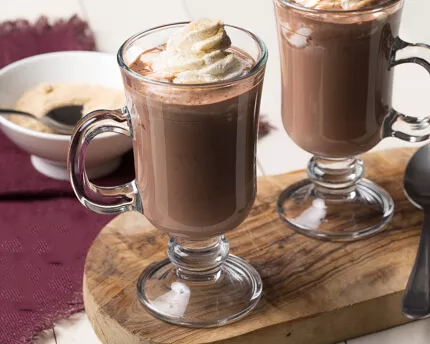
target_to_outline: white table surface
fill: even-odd
[[[68,17],[75,13],[88,20],[95,33],[100,50],[115,53],[121,43],[132,34],[150,27],[171,22],[207,17],[218,19],[244,27],[258,34],[268,44],[269,56],[261,108],[262,112],[277,129],[269,136],[263,139],[259,144],[258,157],[261,167],[260,174],[276,174],[304,168],[310,155],[302,151],[290,140],[283,129],[280,117],[280,74],[278,48],[274,15],[271,0],[101,0],[0,0],[0,20],[19,18],[25,18],[33,20],[43,13],[51,18]],[[394,105],[400,111],[416,116],[428,115],[428,92],[430,88],[430,78],[421,67],[410,65],[405,65],[396,68],[394,95]],[[422,344],[430,342],[430,320],[423,320],[360,338],[347,340],[348,344]],[[401,31],[402,38],[412,41],[420,41],[430,43],[430,25],[428,19],[430,8],[430,0],[406,0]],[[100,343],[92,330],[85,313],[79,313],[58,324],[54,327],[57,344],[96,344]],[[404,146],[403,142],[392,139],[387,139],[378,145],[377,149]],[[50,330],[43,334],[38,343],[55,344],[54,331]],[[417,54],[430,60],[430,52],[410,48],[406,55]]]

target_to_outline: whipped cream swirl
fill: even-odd
[[[233,53],[225,51],[231,46],[231,41],[224,28],[224,24],[220,21],[204,20],[199,20],[191,22],[179,30],[169,38],[166,46],[166,50],[157,55],[152,62],[152,66],[153,72],[162,74],[169,75],[174,83],[183,84],[206,83],[230,79],[242,74],[247,66]]]

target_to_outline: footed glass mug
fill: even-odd
[[[151,29],[131,37],[120,48],[117,56],[123,79],[128,106],[117,110],[97,110],[83,117],[72,138],[69,154],[70,179],[75,193],[84,206],[100,214],[115,214],[133,210],[142,213],[154,226],[170,235],[166,260],[150,266],[142,272],[137,282],[137,296],[149,312],[165,321],[184,326],[207,327],[224,325],[244,316],[256,306],[262,291],[262,281],[256,270],[242,259],[229,254],[229,245],[223,234],[238,226],[247,216],[254,201],[256,190],[256,148],[259,108],[267,55],[265,44],[253,34],[243,29],[226,25],[226,30],[237,48],[251,56],[256,62],[247,74],[226,81],[194,85],[181,85],[147,78],[132,70],[129,65],[143,52],[165,43],[171,35],[186,23],[177,23]],[[88,180],[84,165],[88,145],[95,136],[106,132],[115,132],[130,136],[133,141],[136,180],[124,185],[109,188],[95,185]]]
[[[399,50],[412,46],[430,48],[423,44],[411,44],[403,41],[398,36],[403,0],[390,0],[381,5],[353,11],[307,9],[288,0],[274,0],[280,46],[282,77],[282,114],[284,126],[289,135],[298,146],[314,155],[307,167],[308,179],[290,186],[280,194],[277,206],[280,217],[291,229],[311,237],[330,240],[354,240],[374,234],[382,229],[392,216],[394,207],[393,200],[385,190],[363,177],[363,163],[356,156],[369,150],[386,137],[396,137],[404,141],[419,142],[429,138],[429,131],[423,132],[429,125],[429,118],[417,119],[397,112],[392,107],[393,67],[406,63],[417,63],[430,72],[430,64],[421,58],[397,59],[396,54]]]

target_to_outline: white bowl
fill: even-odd
[[[98,85],[111,88],[122,89],[121,75],[114,55],[97,52],[80,52],[60,52],[37,55],[13,63],[0,70],[0,107],[5,108],[13,107],[22,94],[29,89],[41,83],[78,83]],[[0,115],[0,126],[5,135],[18,146],[30,154],[32,163],[36,170],[50,178],[68,180],[67,165],[67,158],[70,136],[38,132],[19,126]],[[121,156],[132,147],[131,140],[123,135],[107,133],[96,137],[91,143],[88,150],[86,164],[89,178],[97,178],[109,174],[120,165]]]

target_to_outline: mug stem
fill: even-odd
[[[170,261],[176,268],[177,277],[183,280],[197,282],[204,282],[215,281],[219,278],[221,271],[221,266],[227,258],[229,253],[229,244],[227,240],[223,235],[218,237],[201,240],[191,240],[174,237],[171,238],[168,245],[168,256]]]
[[[307,171],[309,178],[315,186],[315,192],[323,199],[351,199],[355,197],[356,184],[361,180],[364,174],[364,169],[362,160],[355,158],[341,158],[337,159],[314,156],[309,162],[307,167]]]
[[[352,158],[342,158],[336,159],[315,156],[309,161],[307,171],[310,179],[319,189],[328,191],[339,191],[353,188],[357,182],[363,178],[364,172],[363,161],[354,157]]]

